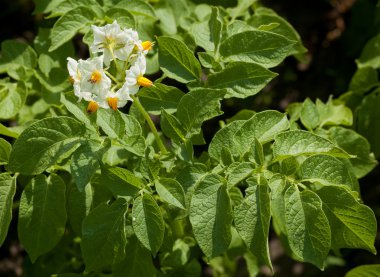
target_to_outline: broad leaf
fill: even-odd
[[[226,89],[227,91],[225,98],[237,97],[238,98],[245,98],[256,94],[268,84],[277,74],[272,72],[265,68],[259,65],[252,63],[238,62],[234,62],[228,64],[223,70],[215,74],[209,75],[207,81],[208,86],[212,88]]]
[[[266,265],[272,268],[269,252],[268,239],[271,214],[270,209],[270,198],[268,186],[266,182],[262,184],[258,184],[252,179],[247,180],[250,186],[246,191],[247,195],[242,203],[234,208],[234,220],[236,228],[238,232],[251,252],[255,255],[261,265]]]
[[[186,209],[185,196],[184,191],[182,187],[176,180],[167,178],[161,178],[155,182],[155,185],[157,192],[162,199],[168,203],[182,209]]]
[[[66,188],[65,184],[61,178],[55,174],[51,174],[48,178],[43,175],[39,175],[32,179],[30,183],[25,188],[21,196],[19,212],[18,229],[18,233],[20,240],[25,249],[34,263],[38,257],[52,249],[59,241],[64,233],[66,222],[66,201],[65,196],[66,192]]]
[[[12,210],[13,198],[15,194],[16,190],[16,178],[7,173],[1,173],[0,176],[0,246],[2,245],[7,235],[10,222],[12,218]]]
[[[300,118],[302,123],[306,128],[310,130],[314,129],[319,125],[320,121],[319,113],[316,105],[308,98],[303,102],[302,107],[302,109],[300,114]]]
[[[27,94],[27,90],[25,86],[21,82],[17,84],[15,83],[0,82],[0,106],[2,107],[0,110],[0,119],[8,119],[14,117],[20,110],[23,106],[26,100]]]
[[[329,251],[331,243],[331,233],[328,220],[322,209],[322,201],[314,192],[307,190],[300,192],[297,187],[292,186],[287,189],[285,196],[285,215],[287,232],[289,240],[290,247],[295,255],[302,261],[309,262],[317,266],[322,269],[324,268],[323,264]],[[332,227],[333,233],[335,233],[336,229]]]
[[[220,54],[228,60],[250,62],[259,64],[267,68],[270,68],[276,66],[284,60],[286,56],[290,55],[295,42],[289,40],[283,36],[271,32],[256,30],[247,31],[236,34],[224,40],[220,46]]]
[[[348,161],[352,164],[354,173],[357,178],[362,178],[367,174],[376,166],[377,162],[374,158],[373,154],[370,151],[370,146],[367,140],[362,136],[352,130],[336,126],[329,129],[329,137],[340,147],[344,150],[351,155],[356,156]]]
[[[124,199],[119,198],[110,205],[103,203],[90,212],[88,216],[84,219],[82,227],[82,238],[81,249],[83,254],[83,258],[86,266],[86,271],[98,270],[107,265],[111,265],[120,261],[124,258],[126,242],[125,225],[125,216],[128,206]]]
[[[141,245],[137,238],[133,236],[134,237],[128,238],[128,242],[126,246],[126,252],[124,260],[117,264],[113,268],[113,276],[155,276],[156,269],[153,264],[152,257],[150,251]]]
[[[369,40],[362,51],[362,52],[359,58],[356,62],[357,62],[359,68],[366,67],[372,67],[376,69],[380,68],[380,33]]]
[[[215,174],[209,174],[202,179],[197,185],[191,200],[190,209],[190,219],[193,229],[194,235],[200,247],[206,256],[210,259],[217,256],[226,251],[231,241],[232,212],[225,179]]]
[[[190,92],[183,96],[177,107],[177,117],[187,132],[187,138],[189,138],[193,135],[200,133],[202,123],[207,120],[222,114],[220,107],[220,101],[223,97],[225,95],[225,91],[220,90],[206,89],[197,89],[195,90],[191,90]]]
[[[138,193],[143,187],[145,185],[143,181],[130,171],[126,169],[118,167],[102,167],[102,173],[100,179],[102,184],[110,190],[116,197],[121,196],[128,196],[132,197],[138,194]]]
[[[130,28],[135,29],[136,27],[136,25],[134,17],[130,12],[125,9],[119,8],[115,7],[117,8],[112,8],[108,10],[107,9],[106,16],[107,16],[113,20],[117,20],[117,22],[121,27],[126,28]]]
[[[53,51],[58,48],[66,42],[73,38],[76,33],[83,28],[91,23],[96,16],[96,15],[90,8],[86,7],[77,7],[64,15],[57,20],[53,26],[50,38],[51,38],[51,45],[48,51]]]
[[[158,83],[151,87],[144,88],[140,90],[138,95],[141,103],[147,111],[151,114],[158,115],[161,113],[161,109],[165,109],[169,113],[171,114],[177,111],[177,106],[180,100],[185,94],[180,90],[178,88]]]
[[[281,133],[276,136],[275,141],[273,148],[273,156],[277,159],[283,159],[292,156],[307,155],[318,154],[322,154],[345,158],[349,158],[351,156],[342,149],[338,147],[328,140],[309,132],[300,130],[293,130]]]
[[[78,235],[82,236],[82,223],[85,217],[86,218],[90,211],[93,207],[94,194],[94,190],[92,186],[88,185],[81,191],[78,190],[77,186],[71,186],[71,188],[68,197],[68,206],[67,208],[69,221],[72,228]]]
[[[181,123],[179,121],[175,116],[168,113],[163,109],[161,113],[161,128],[163,132],[166,136],[170,138],[174,141],[180,143],[186,140],[186,131],[183,127]]]
[[[375,277],[380,275],[380,265],[378,264],[374,264],[370,265],[365,265],[359,266],[349,271],[345,276],[346,277]]]
[[[327,186],[317,191],[317,192],[323,203],[323,209],[329,221],[332,231],[332,249],[347,248],[363,248],[373,253],[377,253],[374,244],[377,226],[375,215],[369,207],[359,203],[349,191],[345,187],[339,186]]]
[[[200,79],[201,75],[201,67],[199,62],[194,55],[183,42],[170,37],[159,37],[157,38],[159,49],[159,62],[160,66],[163,71],[167,76],[176,80],[183,83],[187,83],[195,79]]]
[[[50,166],[54,164],[58,159],[72,150],[83,138],[85,128],[83,124],[72,118],[66,117],[53,117],[41,120],[31,125],[23,131],[13,146],[10,158],[9,165],[10,170],[14,172],[21,172],[27,175],[32,175],[41,173]]]
[[[318,182],[324,185],[345,185],[352,188],[352,181],[349,173],[346,166],[343,162],[336,158],[331,156],[325,155],[314,155],[307,158],[301,165],[299,169],[299,174],[302,181]]]
[[[2,55],[0,61],[0,72],[3,73],[7,72],[12,66],[22,66],[26,68],[35,68],[37,64],[37,55],[33,48],[27,44],[22,42],[11,40],[6,40],[1,43]]]
[[[102,129],[109,137],[114,139],[118,138],[122,138],[126,133],[125,127],[126,129],[125,123],[121,114],[122,113],[118,111],[114,111],[110,109],[99,109],[97,112],[97,123]]]
[[[0,139],[0,165],[8,164],[10,153],[12,148],[10,143],[5,140],[1,138]]]
[[[132,214],[133,220],[132,225],[135,233],[140,242],[155,255],[161,247],[164,237],[164,232],[165,230],[163,217],[159,207],[156,202],[152,196],[148,194],[145,194],[136,198],[133,203]]]
[[[151,5],[146,2],[139,0],[132,0],[134,1],[126,0],[121,0],[120,2],[119,0],[115,7],[120,8],[126,9],[127,10],[134,15],[139,16],[144,16],[154,18],[156,17],[155,14],[154,10]]]

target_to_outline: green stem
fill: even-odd
[[[115,56],[112,48],[108,47],[110,51],[114,62],[116,67],[117,72],[120,74],[122,73],[121,69],[118,63],[117,64],[117,60]]]
[[[149,115],[139,101],[135,96],[131,95],[132,100],[133,98],[134,103],[139,110],[142,114],[147,122],[152,132],[155,137],[158,146],[163,154],[165,154],[168,152],[164,145],[152,120]]]
[[[106,71],[104,71],[107,76],[110,77],[116,84],[120,83],[118,81],[113,75]]]

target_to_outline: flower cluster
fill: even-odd
[[[148,79],[142,76],[146,73],[146,54],[152,47],[152,43],[149,41],[142,42],[139,38],[137,32],[131,29],[121,29],[116,20],[112,23],[102,27],[92,26],[94,37],[94,41],[90,48],[93,57],[86,60],[81,59],[78,61],[68,57],[68,70],[74,89],[74,93],[80,100],[83,99],[89,102],[87,112],[95,112],[99,107],[116,109],[124,106],[128,101],[132,101],[131,95],[136,94],[140,86],[151,86],[154,84]],[[121,82],[108,71],[113,60],[119,77],[122,76]],[[102,54],[96,57],[97,52]],[[123,66],[120,66],[120,61],[122,61]]]

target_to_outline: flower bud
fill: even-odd
[[[92,113],[96,112],[99,107],[99,104],[98,103],[94,101],[90,101],[88,105],[87,110],[88,113]]]

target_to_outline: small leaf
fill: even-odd
[[[108,10],[107,9],[106,16],[107,16],[113,20],[117,20],[117,22],[121,27],[126,28],[130,28],[135,29],[136,27],[136,25],[134,17],[128,10],[121,8],[116,7]]]
[[[176,112],[178,104],[180,100],[184,95],[182,91],[175,87],[169,86],[162,84],[158,83],[151,87],[147,87],[140,90],[138,95],[141,103],[144,107],[150,114],[157,115],[161,114],[161,109],[165,109],[167,113],[171,114]]]
[[[146,2],[139,0],[132,0],[134,1],[126,0],[121,0],[120,2],[119,0],[115,7],[120,8],[126,9],[127,10],[134,15],[139,16],[144,16],[154,18],[156,17],[155,14],[154,10],[151,5]]]
[[[331,233],[329,223],[322,209],[322,202],[318,195],[311,191],[307,190],[301,192],[293,186],[290,186],[285,193],[285,213],[287,233],[288,235],[290,247],[296,256],[302,261],[309,262],[323,269],[323,264],[329,251],[331,242]],[[333,233],[335,233],[336,229],[332,227]]]
[[[270,32],[255,30],[250,31],[246,31],[233,35],[222,42],[220,46],[220,54],[228,60],[231,61],[240,61],[256,63],[265,67],[270,68],[276,66],[283,61],[286,57],[290,55],[295,42],[289,40],[283,36]]]
[[[356,157],[348,160],[352,164],[354,173],[357,178],[362,178],[372,170],[377,164],[377,162],[370,151],[370,146],[366,138],[360,135],[352,130],[336,126],[329,129],[329,137],[340,147],[344,150],[351,155]]]
[[[197,185],[191,200],[190,211],[190,219],[193,229],[194,235],[200,247],[206,256],[210,259],[217,256],[226,251],[231,241],[231,235],[232,213],[230,201],[227,191],[226,181],[218,175],[214,174],[209,174],[202,179]]]
[[[235,162],[230,165],[227,169],[225,173],[228,181],[228,187],[230,188],[238,184],[252,174],[255,167],[251,162]]]
[[[34,123],[24,130],[14,144],[9,161],[9,169],[14,172],[21,172],[27,175],[32,175],[41,173],[50,166],[54,164],[59,158],[72,150],[83,138],[85,130],[84,125],[72,118],[66,117],[54,117],[41,120]]]
[[[159,207],[156,202],[152,196],[148,194],[144,194],[143,196],[140,196],[135,199],[133,204],[132,213],[133,218],[132,225],[135,233],[140,242],[147,248],[155,255],[161,247],[164,237],[164,232],[165,230],[163,217]]]
[[[360,204],[348,190],[348,189],[342,186],[326,186],[317,191],[317,193],[321,199],[323,204],[323,209],[329,221],[332,231],[332,249],[349,248],[362,248],[376,254],[376,250],[374,244],[377,226],[375,216],[372,210],[368,207],[362,204]]]
[[[126,252],[124,260],[117,264],[113,268],[113,272],[112,272],[114,276],[155,276],[156,270],[153,264],[151,253],[145,247],[144,248],[134,235],[133,237],[129,238],[126,247]]]
[[[366,67],[371,67],[376,69],[380,68],[380,35],[378,34],[370,39],[366,44],[359,58],[356,62],[359,68]]]
[[[76,33],[83,28],[91,23],[96,16],[96,15],[90,8],[86,7],[78,7],[73,9],[69,12],[65,14],[56,21],[52,29],[51,34],[51,45],[49,49],[50,52],[58,48],[66,42],[73,38]]]
[[[380,265],[378,264],[375,264],[371,265],[365,265],[359,266],[353,269],[346,273],[345,277],[375,277],[380,275]]]
[[[220,107],[220,101],[223,97],[225,95],[225,91],[220,90],[206,89],[197,89],[195,90],[191,90],[190,92],[183,96],[178,105],[177,110],[177,118],[183,125],[188,134],[187,137],[188,138],[195,134],[199,134],[201,130],[200,129],[203,122],[216,116],[222,114]]]
[[[155,182],[155,186],[157,191],[159,195],[162,199],[170,204],[182,209],[186,209],[185,196],[184,191],[182,187],[176,180],[167,178],[161,178]]]
[[[302,123],[306,128],[310,130],[314,129],[318,126],[320,122],[319,113],[316,105],[308,98],[303,102],[302,107],[302,109],[300,114],[300,118]]]
[[[2,245],[7,235],[9,226],[12,218],[12,210],[13,198],[15,194],[16,190],[16,178],[7,173],[1,173],[0,176],[0,246]]]
[[[276,159],[283,159],[292,156],[306,155],[319,154],[323,154],[338,157],[346,158],[350,158],[351,156],[343,150],[335,145],[333,143],[326,139],[309,132],[300,130],[293,130],[289,131],[283,132],[276,136],[275,141],[273,148],[273,154]]]
[[[1,138],[0,139],[0,165],[3,165],[8,164],[10,153],[12,148],[10,143],[5,140]]]
[[[160,66],[163,71],[167,76],[176,80],[183,83],[187,83],[195,79],[200,79],[201,73],[201,67],[199,62],[194,55],[183,42],[170,37],[163,37],[165,36],[157,38],[159,49],[159,62]]]
[[[133,197],[137,195],[140,190],[146,184],[134,174],[128,170],[123,168],[117,167],[102,167],[102,174],[100,178],[102,184],[110,190],[116,197],[121,196],[128,196]]]
[[[125,229],[125,216],[128,206],[124,199],[119,198],[110,205],[103,203],[90,212],[88,216],[84,219],[82,227],[82,238],[81,249],[83,254],[83,258],[86,266],[86,271],[95,271],[100,269],[104,266],[113,264],[121,261],[125,255],[126,238]]]
[[[118,138],[122,138],[126,133],[125,126],[126,128],[125,123],[121,114],[118,110],[114,111],[110,109],[99,109],[97,112],[97,123],[102,129],[109,137],[114,139]]]
[[[234,220],[236,228],[250,251],[255,255],[261,265],[266,265],[272,269],[271,261],[269,255],[268,239],[271,215],[270,208],[270,196],[267,183],[257,184],[252,178],[247,180],[250,186],[246,191],[247,195],[242,203],[234,208]]]
[[[163,132],[166,136],[170,138],[174,141],[180,143],[186,140],[186,132],[183,127],[181,123],[179,121],[175,116],[168,113],[163,109],[161,113],[161,128]]]
[[[58,175],[52,174],[48,178],[43,175],[37,175],[25,188],[21,196],[19,212],[18,229],[18,233],[21,243],[25,248],[30,257],[33,264],[39,256],[51,250],[60,240],[64,233],[66,222],[66,201],[65,197],[66,191],[65,183]]]
[[[14,83],[0,82],[0,106],[2,107],[0,110],[0,119],[8,119],[14,117],[20,110],[24,105],[27,95],[27,90],[24,84],[20,82],[19,84]]]
[[[307,158],[301,165],[299,169],[299,174],[302,181],[318,182],[324,185],[345,185],[352,188],[352,183],[351,178],[346,166],[343,162],[336,158],[330,156],[324,155],[314,155]]]
[[[227,65],[223,70],[217,73],[209,75],[207,81],[208,86],[212,88],[226,89],[227,91],[225,98],[237,97],[238,98],[244,98],[255,95],[269,83],[277,74],[272,72],[265,68],[259,65],[251,63],[239,62],[232,62]]]

